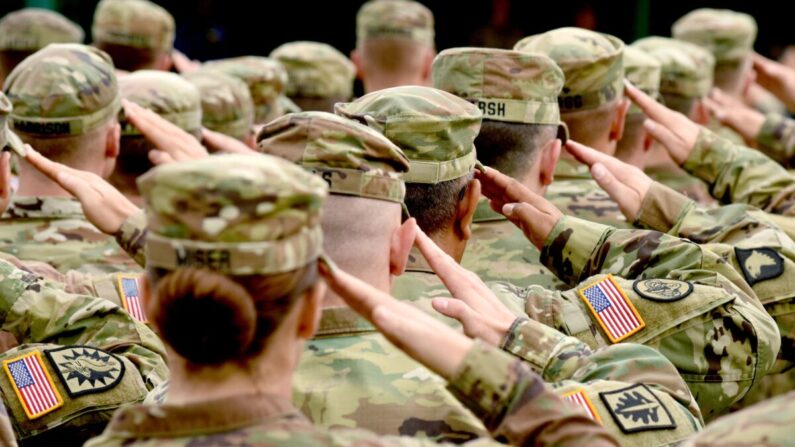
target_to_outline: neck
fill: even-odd
[[[70,193],[63,189],[47,177],[24,160],[20,160],[19,166],[20,172],[20,185],[16,195],[21,196],[54,197],[71,197]],[[76,169],[91,172],[96,172],[88,167],[78,166],[70,166]]]
[[[450,256],[459,264],[466,248],[466,241],[456,236],[450,228],[449,230],[441,231],[428,236],[446,253]]]
[[[389,261],[388,259],[375,259],[375,257],[367,257],[368,261],[365,265],[360,256],[346,256],[335,253],[330,253],[330,255],[339,268],[352,274],[361,280],[380,291],[389,293],[391,289],[391,279]],[[346,302],[329,288],[323,300],[323,307],[326,308],[347,306]],[[384,256],[388,255],[388,251],[385,251]]]

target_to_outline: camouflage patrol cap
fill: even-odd
[[[411,0],[372,0],[362,5],[357,14],[357,44],[365,40],[379,38],[412,40],[434,48],[434,17],[432,12],[422,4]]]
[[[702,48],[690,43],[669,38],[653,36],[638,40],[631,45],[641,50],[658,60],[661,64],[661,78],[660,93],[692,98],[698,98],[706,96],[712,87],[713,83],[714,57],[707,51]]]
[[[616,37],[579,28],[568,27],[554,30],[541,34],[527,37],[519,41],[514,47],[516,51],[543,53],[553,59],[562,70],[565,76],[565,82],[559,100],[560,111],[564,113],[592,109],[620,98],[623,93],[623,81],[624,77],[623,58],[624,43]]]
[[[22,141],[14,133],[9,130],[7,121],[13,107],[8,98],[0,91],[0,151],[3,150],[10,149],[21,156],[25,156],[25,150]]]
[[[96,8],[92,28],[93,41],[165,52],[172,51],[175,35],[175,24],[173,16],[166,10],[158,5],[147,0],[101,0]]]
[[[348,98],[352,96],[354,78],[356,70],[352,62],[340,52],[328,44],[316,42],[301,41],[283,44],[271,52],[270,57],[277,60],[283,64],[287,70],[288,78],[286,93],[288,97],[315,98],[328,98],[341,97]]]
[[[4,91],[13,104],[10,122],[12,129],[17,132],[45,137],[59,137],[84,134],[104,124],[117,114],[120,108],[119,91],[112,61],[106,53],[93,47],[77,44],[51,44],[27,58],[16,67],[5,80]]]
[[[149,232],[146,243],[147,266],[171,269],[182,267],[206,268],[233,275],[274,274],[291,271],[304,266],[319,257],[322,246],[322,234],[320,226],[320,212],[327,194],[327,187],[322,179],[281,158],[260,154],[256,155],[225,155],[159,166],[139,178],[138,186],[144,200]]]
[[[245,138],[250,134],[254,120],[254,105],[247,85],[239,79],[222,73],[206,70],[201,70],[183,75],[183,77],[196,87],[200,96],[202,108],[202,125],[210,130],[217,131],[241,140]]]
[[[281,63],[273,59],[259,56],[245,56],[205,62],[201,70],[214,70],[240,79],[247,84],[250,94],[255,106],[255,123],[265,123],[285,113],[282,101],[283,95],[288,82],[287,71]]]
[[[652,98],[660,99],[660,86],[662,69],[662,65],[659,60],[647,54],[642,50],[631,46],[627,46],[624,51],[624,65],[626,78],[636,87],[643,91]],[[628,113],[642,113],[641,109],[632,103]]]
[[[560,119],[558,100],[564,81],[563,73],[553,60],[545,55],[507,50],[484,48],[453,48],[441,52],[433,61],[433,79],[434,87],[456,95],[472,102],[480,108],[484,119],[507,122],[554,125],[564,127]]]
[[[354,121],[324,112],[303,112],[290,114],[277,119],[263,127],[258,136],[258,147],[261,152],[276,155],[298,164],[326,180],[332,194],[350,195],[402,203],[405,196],[405,185],[400,175],[409,171],[409,160],[397,146],[378,132]]]
[[[23,51],[34,52],[51,43],[82,43],[84,36],[84,32],[82,28],[57,12],[38,8],[26,8],[8,14],[0,20],[0,50]]]
[[[749,15],[725,9],[716,9],[702,8],[690,12],[675,22],[672,28],[672,34],[675,39],[687,41],[706,49],[712,53],[718,64],[739,62],[752,52],[757,33],[757,24],[754,18]]]
[[[119,85],[122,97],[154,112],[187,132],[196,133],[201,130],[202,122],[202,108],[198,89],[189,82],[176,74],[153,70],[140,70],[120,78]],[[120,121],[122,128],[122,136],[140,135],[140,131],[122,117]]]
[[[335,113],[365,124],[381,133],[403,150],[410,161],[411,169],[403,178],[408,183],[421,183],[434,184],[459,178],[468,174],[476,164],[474,141],[480,129],[482,114],[476,106],[449,93],[429,87],[411,86],[401,86],[377,91],[364,96],[351,103],[336,104]]]

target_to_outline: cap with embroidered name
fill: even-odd
[[[690,12],[676,21],[672,27],[672,36],[676,39],[687,41],[697,45],[711,52],[715,58],[717,64],[728,63],[736,63],[742,60],[752,52],[758,29],[755,19],[747,14],[725,9],[718,9],[702,8]]]
[[[210,130],[217,131],[241,140],[245,138],[250,134],[254,120],[254,105],[247,85],[239,79],[222,73],[205,70],[199,70],[182,76],[197,88],[200,96],[202,108],[202,125]]]
[[[627,46],[624,51],[624,60],[625,76],[633,85],[641,90],[651,97],[660,100],[660,87],[662,68],[660,61],[641,50],[632,46]],[[632,103],[628,112],[633,114],[642,113],[642,110],[636,105]]]
[[[0,21],[0,50],[21,51],[34,52],[52,43],[82,43],[84,38],[84,32],[81,27],[57,12],[38,8],[26,8],[6,14]]]
[[[95,10],[92,28],[92,34],[94,42],[106,43],[165,52],[172,51],[175,35],[175,24],[173,16],[166,10],[160,6],[147,0],[101,0]]]
[[[152,110],[163,118],[176,125],[187,132],[198,133],[202,126],[202,108],[198,89],[188,81],[177,74],[152,70],[140,70],[120,78],[119,85],[122,97],[143,107]],[[121,122],[123,135],[140,135],[140,131],[122,117]]]
[[[17,135],[10,131],[7,120],[13,108],[12,104],[4,94],[0,91],[0,150],[4,150],[7,148],[21,156],[25,156],[25,150],[22,142]]]
[[[371,0],[362,5],[357,14],[357,43],[370,39],[403,39],[412,40],[433,47],[434,43],[434,17],[432,12],[425,6],[418,2],[411,0]]]
[[[652,36],[635,41],[631,46],[641,50],[658,60],[661,64],[661,72],[660,93],[668,95],[675,95],[690,98],[699,98],[708,95],[713,83],[714,58],[711,53],[696,45],[686,42],[669,38]]]
[[[345,56],[333,47],[325,43],[304,41],[283,44],[271,52],[270,57],[277,60],[283,64],[287,70],[288,78],[286,93],[288,97],[315,98],[332,98],[337,97],[348,98],[352,96],[354,79],[356,71],[352,62]]]

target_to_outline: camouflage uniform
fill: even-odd
[[[160,167],[143,176],[139,183],[146,202],[150,233],[146,241],[148,265],[171,270],[184,266],[201,267],[231,275],[266,275],[288,271],[315,263],[322,250],[320,211],[328,190],[321,177],[312,175],[284,160],[267,155],[253,156],[231,155]],[[105,434],[87,445],[147,445],[167,437],[177,444],[245,442],[286,445],[347,445],[359,443],[371,445],[422,445],[420,440],[394,438],[381,441],[377,435],[359,430],[328,430],[313,426],[283,397],[269,396],[250,391],[242,396],[178,406],[172,405],[130,407],[118,412]],[[477,342],[467,355],[450,385],[450,391],[468,405],[496,435],[515,443],[555,443],[555,437],[572,436],[566,430],[580,431],[611,441],[597,426],[562,404],[559,399],[543,386],[541,379],[514,358]],[[360,183],[331,182],[349,193],[368,191],[395,200],[390,193],[378,188],[378,174],[368,172]],[[554,407],[551,417],[562,418],[562,428],[538,432],[540,422],[531,419]],[[225,253],[221,257],[197,255],[201,253]],[[281,122],[290,126],[296,123],[288,117]],[[166,426],[157,415],[168,414]],[[242,205],[256,203],[256,207]]]
[[[768,113],[762,127],[756,137],[756,141],[760,151],[789,169],[795,168],[795,120],[777,113]]]
[[[712,86],[714,59],[709,52],[689,43],[672,39],[659,37],[649,37],[633,43],[632,47],[643,51],[661,63],[661,73],[660,92],[665,96],[700,99],[707,96]],[[706,186],[702,181],[688,174],[674,163],[669,163],[646,167],[645,171],[651,178],[675,190],[682,192],[702,205],[711,205],[715,204]]]
[[[357,46],[361,46],[363,41],[374,39],[401,39],[410,40],[431,47],[435,47],[434,38],[434,17],[432,12],[425,6],[418,2],[410,0],[369,0],[359,8],[356,19],[356,26]]]
[[[11,73],[5,84],[5,91],[14,107],[8,123],[23,140],[26,135],[55,138],[82,135],[113,119],[119,110],[119,93],[111,61],[106,54],[93,48],[77,44],[53,44],[28,58]],[[15,197],[0,223],[0,249],[21,259],[47,262],[61,270],[79,269],[89,272],[126,271],[135,266],[116,243],[85,220],[78,201],[67,197]]]
[[[158,52],[167,53],[172,50],[175,37],[175,24],[173,16],[165,9],[153,2],[146,0],[101,0],[97,6],[94,15],[92,27],[92,37],[94,43],[105,43],[151,50]]]
[[[200,133],[202,125],[202,105],[199,90],[192,84],[177,74],[153,70],[139,70],[128,75],[121,77],[119,81],[119,89],[123,98],[151,110],[168,121],[189,133],[196,135]],[[122,130],[122,138],[137,136],[141,136],[140,131],[127,121],[122,113],[120,119]]]
[[[289,106],[291,102],[283,95],[288,81],[286,68],[274,59],[258,56],[246,56],[205,62],[200,70],[217,71],[238,78],[247,84],[252,99],[254,103],[255,113],[254,123],[264,124],[286,113],[298,111],[294,104]]]
[[[623,95],[623,80],[624,76],[623,59],[624,42],[615,37],[578,28],[561,28],[538,35],[527,37],[516,44],[513,49],[524,52],[536,52],[548,55],[563,71],[565,82],[557,99],[565,122],[565,114],[593,109],[621,99]],[[548,188],[545,197],[558,208],[567,214],[612,225],[624,227],[628,226],[617,205],[598,186],[590,175],[588,167],[564,155],[559,162],[554,174],[555,180]]]
[[[84,33],[81,27],[60,14],[50,10],[35,8],[26,8],[8,14],[0,20],[0,51],[10,51],[35,52],[51,43],[83,43]]]
[[[291,98],[351,98],[353,93],[353,85],[356,69],[352,62],[336,49],[325,43],[302,41],[283,44],[272,51],[270,57],[282,63],[287,70],[288,78],[286,90],[286,95]]]
[[[0,328],[13,334],[21,345],[0,354],[5,371],[0,378],[0,390],[5,408],[0,413],[0,426],[9,421],[14,431],[13,436],[27,445],[77,445],[101,431],[116,408],[143,400],[147,392],[166,379],[165,349],[154,333],[134,320],[118,307],[97,298],[69,294],[52,286],[36,274],[21,270],[6,261],[0,261],[3,279],[0,284],[4,291],[0,311],[3,317]],[[39,387],[51,390],[52,396],[47,404],[37,405],[25,397],[26,377],[37,368],[46,373],[47,377],[40,376]],[[28,362],[24,369],[18,360],[23,358]],[[4,438],[0,427],[0,439]]]
[[[242,141],[246,139],[251,133],[254,120],[254,104],[247,86],[244,82],[234,77],[219,72],[200,71],[182,75],[197,88],[200,95],[202,107],[202,125],[208,129],[222,133]]]

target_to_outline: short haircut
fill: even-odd
[[[489,120],[483,120],[479,134],[475,141],[478,159],[484,164],[514,178],[521,178],[528,172],[536,158],[539,150],[557,137],[557,125],[511,123]]]
[[[26,51],[4,50],[0,52],[0,81],[6,78],[16,66],[33,53],[34,52]]]
[[[414,183],[407,183],[405,202],[410,216],[415,218],[421,229],[430,236],[450,227],[453,223],[457,212],[458,203],[463,199],[468,184],[475,174],[471,171],[469,174],[455,179],[434,184]]]
[[[137,70],[154,69],[163,53],[157,51],[152,49],[138,48],[130,46],[104,42],[95,42],[94,46],[104,51],[110,55],[116,69],[132,72]]]
[[[634,155],[641,145],[646,134],[643,123],[647,117],[642,113],[633,113],[627,115],[625,122],[623,137],[618,141],[616,148],[615,157],[623,161],[627,161]]]
[[[617,109],[621,104],[621,100],[614,100],[593,109],[573,112],[561,113],[561,118],[567,125],[569,129],[571,139],[586,145],[593,145],[609,132],[613,121],[615,118]]]
[[[359,48],[365,72],[392,78],[417,77],[419,72],[424,69],[424,63],[427,52],[433,50],[429,46],[419,42],[403,39],[390,39],[379,38],[375,39],[367,39],[360,43]]]

